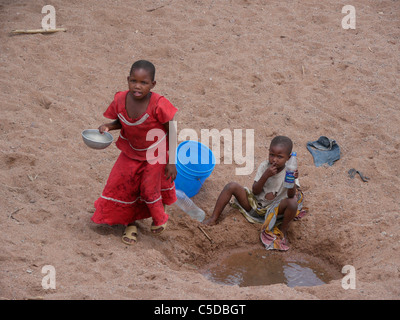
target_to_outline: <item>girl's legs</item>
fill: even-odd
[[[162,185],[161,180],[165,179],[164,172],[165,168],[165,164],[154,163],[156,164],[148,164],[143,168],[143,172],[141,173],[140,194],[141,198],[145,203],[152,217],[153,221],[151,229],[152,233],[157,234],[161,233],[165,229],[165,225],[168,220],[169,216],[166,214],[161,193],[161,189]]]

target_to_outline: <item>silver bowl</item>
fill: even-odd
[[[98,129],[87,129],[82,132],[82,137],[85,144],[91,148],[96,149],[103,149],[109,146],[113,141],[113,137],[109,132],[105,132],[101,134]]]

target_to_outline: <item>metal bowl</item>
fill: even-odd
[[[109,146],[113,141],[113,136],[108,132],[100,133],[98,129],[87,129],[82,132],[82,137],[85,144],[91,148],[96,149],[103,149]]]

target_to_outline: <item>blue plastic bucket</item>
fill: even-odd
[[[177,151],[176,161],[177,175],[175,182],[176,188],[183,191],[189,197],[195,196],[200,190],[204,182],[211,174],[215,166],[215,156],[209,148],[203,144],[196,141],[187,140],[179,144]]]

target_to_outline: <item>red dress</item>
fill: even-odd
[[[103,115],[111,120],[119,119],[122,126],[116,146],[122,151],[113,167],[102,194],[94,203],[96,210],[91,219],[96,223],[113,225],[118,224],[127,225],[137,220],[153,217],[153,225],[158,226],[163,224],[169,219],[164,210],[163,204],[170,205],[176,201],[175,184],[165,179],[165,167],[168,160],[168,137],[163,124],[173,119],[177,109],[164,97],[156,93],[151,93],[149,104],[144,114],[134,120],[128,116],[125,106],[128,91],[116,93],[113,101]]]

